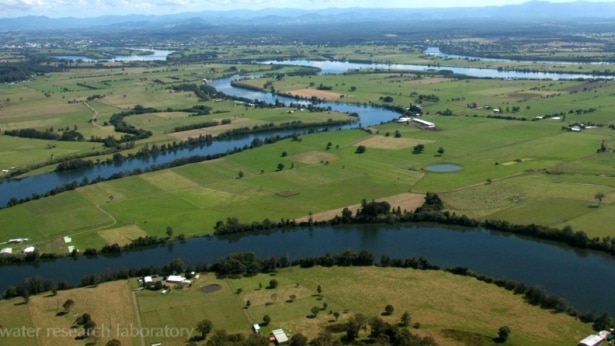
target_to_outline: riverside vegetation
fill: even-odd
[[[241,83],[287,95],[301,90],[302,97],[328,98],[401,110],[419,105],[425,119],[437,123],[437,131],[427,131],[417,126],[392,122],[365,129],[304,133],[212,160],[108,181],[77,183],[65,192],[17,203],[0,211],[0,221],[6,238],[30,237],[39,251],[31,256],[66,253],[63,236],[71,236],[77,249],[114,251],[133,242],[228,232],[243,227],[247,230],[281,223],[266,220],[283,220],[281,224],[326,210],[343,208],[362,200],[375,200],[411,191],[422,194],[436,192],[443,204],[433,213],[419,211],[410,215],[430,215],[424,219],[396,220],[390,215],[405,215],[401,210],[378,214],[386,217],[375,221],[434,221],[513,230],[573,244],[612,252],[614,238],[609,228],[614,198],[612,155],[612,82],[562,81],[516,81],[468,78],[446,74],[412,72],[360,71],[339,75],[298,74],[296,67],[209,63],[123,66],[111,63],[106,66],[84,64],[35,77],[28,82],[0,86],[6,97],[0,110],[2,167],[18,167],[12,174],[35,174],[54,169],[67,170],[90,162],[97,163],[171,148],[193,138],[210,138],[232,131],[307,122],[350,121],[355,117],[322,109],[303,114],[300,107],[246,106],[247,100],[233,100],[201,86],[203,80],[248,71],[271,75]],[[428,164],[454,162],[465,168],[454,174],[431,173],[423,170]],[[347,211],[331,222],[344,222]],[[570,131],[576,125],[584,131]]]

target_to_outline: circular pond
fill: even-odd
[[[220,285],[216,284],[211,284],[206,286],[200,287],[200,291],[203,293],[212,293],[217,291],[221,289],[222,288]]]
[[[434,164],[426,167],[425,170],[432,172],[456,172],[462,169],[461,165],[446,163],[442,163],[440,164]]]

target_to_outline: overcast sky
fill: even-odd
[[[464,7],[495,6],[524,3],[530,0],[376,0],[0,0],[0,17],[15,17],[29,15],[42,15],[50,17],[93,17],[103,15],[116,15],[139,14],[158,15],[187,12],[219,10],[278,8],[292,8],[313,9],[337,7],[392,8],[447,7]],[[593,2],[615,2],[615,0],[589,0]],[[550,2],[571,2],[571,0],[550,0]]]

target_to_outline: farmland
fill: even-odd
[[[438,124],[436,131],[426,131],[413,125],[394,122],[368,128],[301,135],[300,141],[289,139],[211,161],[86,186],[62,194],[0,210],[0,218],[6,238],[30,237],[41,252],[65,253],[64,236],[72,236],[76,249],[97,248],[116,242],[122,244],[143,235],[165,236],[167,227],[184,236],[211,234],[217,221],[233,216],[245,222],[301,218],[353,205],[364,199],[385,199],[405,193],[423,194],[430,191],[439,193],[450,211],[476,218],[494,218],[521,224],[533,223],[560,228],[569,225],[592,236],[612,237],[608,223],[615,200],[612,136],[613,82],[501,80],[454,77],[408,71],[395,72],[367,71],[334,75],[292,75],[299,67],[250,64],[195,64],[172,67],[142,66],[111,66],[104,68],[94,67],[50,74],[17,84],[0,86],[7,94],[0,111],[0,129],[36,128],[43,132],[75,128],[86,137],[122,136],[109,124],[112,114],[141,105],[158,111],[126,117],[128,124],[149,131],[153,134],[121,152],[127,154],[205,134],[215,136],[230,129],[296,121],[313,122],[349,119],[347,114],[332,112],[295,112],[295,108],[255,108],[220,99],[199,100],[191,91],[174,91],[173,86],[200,83],[239,71],[266,74],[261,78],[239,81],[251,88],[270,88],[281,94],[301,93],[301,97],[325,97],[346,102],[403,107],[420,103],[424,119]],[[41,165],[26,174],[35,174],[55,168],[50,160],[77,154],[99,161],[110,158],[98,143],[86,141],[58,141],[29,139],[2,135],[1,167]],[[424,169],[434,163],[456,163],[464,168],[457,173],[433,173]],[[219,122],[228,118],[227,124],[186,131],[172,131],[177,127],[208,121]],[[208,115],[192,116],[184,110],[198,104],[212,108]],[[578,123],[589,124],[583,132],[569,132],[566,127]],[[413,147],[419,144],[425,147],[423,154],[413,154]],[[364,154],[355,154],[358,145],[368,148]],[[599,191],[606,196],[598,202],[594,197]]]
[[[371,320],[356,336],[367,344],[387,344],[404,332],[435,340],[441,346],[520,346],[573,344],[595,330],[613,327],[613,307],[594,281],[615,251],[615,151],[615,78],[612,18],[597,19],[603,8],[613,9],[612,4],[570,4],[566,9],[535,1],[525,5],[435,12],[366,9],[309,11],[224,11],[191,15],[86,19],[4,18],[0,23],[0,185],[35,187],[43,175],[77,180],[47,193],[11,199],[0,207],[0,262],[7,266],[4,299],[0,299],[0,337],[2,345],[102,345],[114,337],[124,345],[201,345],[226,334],[239,340],[258,322],[263,336],[278,328],[313,339],[330,335],[351,345],[347,332],[361,313]],[[316,240],[331,227],[340,246],[357,243],[364,247],[375,246],[381,260],[345,262],[327,252],[321,259],[303,258],[274,237],[293,233],[276,225],[288,226],[306,222],[305,235]],[[449,248],[438,225],[426,225],[425,240],[394,243],[408,257],[437,243],[430,255],[448,254],[447,270],[431,270],[424,257],[392,260],[385,253],[393,250],[380,223],[348,230],[332,223],[369,222],[385,222],[396,234],[409,233],[415,225],[399,224],[399,220],[437,220],[458,229]],[[250,252],[265,247],[272,257],[245,264],[253,252],[222,254],[244,259],[211,259],[227,246],[189,248],[203,240],[228,241],[228,250],[246,246]],[[533,250],[543,257],[532,257],[526,248],[503,254],[514,246],[485,246],[485,238],[552,246]],[[151,274],[156,281],[170,274],[191,276],[191,283],[143,288],[139,282]],[[184,156],[173,164],[161,163],[176,154],[188,155],[223,143],[232,143],[212,156]],[[112,176],[81,175],[83,167],[126,169]],[[483,275],[464,267],[466,258],[489,264]],[[203,342],[196,328],[200,321],[212,320],[214,328]],[[510,262],[539,277],[522,276],[523,283],[506,279],[517,269]],[[92,317],[101,334],[86,337],[85,313]],[[376,337],[375,316],[388,324],[390,335]],[[371,220],[361,208],[392,207]],[[527,76],[566,73],[566,78],[543,80]],[[578,311],[564,299],[591,306],[592,312]],[[142,331],[163,331],[161,335],[134,336],[133,326]],[[433,165],[459,167],[455,172],[434,172]],[[548,257],[558,270],[541,270],[542,260]],[[327,64],[355,67],[329,74]],[[166,267],[153,262],[181,253]],[[541,285],[567,296],[562,298],[543,293]],[[166,60],[144,59],[160,52],[168,53]],[[588,18],[570,19],[571,7]],[[316,251],[326,252],[325,240],[313,245]],[[594,262],[594,249],[609,251]],[[488,231],[462,228],[483,223]],[[22,273],[40,274],[16,283]],[[411,323],[402,323],[403,312],[411,315]],[[512,333],[498,338],[504,325]],[[131,55],[128,59],[111,59],[116,54]],[[299,247],[310,248],[308,242],[294,241]],[[195,263],[207,256],[213,263]],[[288,95],[294,103],[278,102]],[[521,237],[498,233],[505,229]],[[560,250],[572,257],[556,257]],[[260,234],[239,234],[264,229]]]
[[[3,339],[3,345],[64,345],[81,344],[85,341],[105,341],[115,338],[128,345],[141,345],[140,337],[124,332],[132,326],[142,331],[164,330],[165,327],[189,331],[182,334],[143,335],[146,343],[162,342],[166,345],[184,345],[188,337],[197,335],[196,324],[203,319],[212,320],[214,330],[224,330],[228,333],[250,334],[253,323],[262,323],[263,315],[268,315],[272,321],[262,327],[261,333],[266,336],[272,329],[283,328],[292,335],[300,333],[311,339],[324,329],[334,330],[355,314],[360,313],[370,317],[379,316],[386,322],[396,324],[405,310],[411,314],[411,332],[424,337],[432,337],[441,345],[461,345],[474,339],[472,345],[493,345],[499,327],[506,325],[513,331],[507,345],[560,345],[582,338],[590,332],[590,327],[563,313],[556,313],[526,304],[519,295],[468,277],[455,276],[447,272],[392,268],[358,267],[340,267],[304,269],[293,267],[280,270],[273,274],[263,274],[237,279],[216,278],[214,274],[203,274],[192,282],[191,288],[173,288],[166,294],[153,290],[138,290],[136,279],[122,280],[90,287],[58,292],[57,296],[45,294],[31,297],[28,304],[21,304],[21,298],[0,301],[0,319],[4,328],[9,331],[21,326],[42,328],[36,337],[16,337]],[[98,336],[75,341],[73,335],[82,335],[83,327],[70,328],[77,316],[88,312],[97,325]],[[69,314],[63,314],[62,304],[69,299],[75,302]],[[219,284],[219,290],[204,294],[200,288]],[[394,311],[391,315],[382,315],[386,304],[392,304]],[[314,305],[320,309],[315,317],[310,317]],[[273,278],[278,282],[276,288],[267,287]],[[369,332],[361,331],[359,339],[367,338]],[[72,334],[58,334],[70,330]],[[58,331],[55,335],[48,331]]]

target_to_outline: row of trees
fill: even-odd
[[[162,267],[149,266],[141,268],[124,268],[99,274],[84,275],[79,285],[83,287],[96,285],[103,282],[158,274],[167,275],[175,273],[185,273],[189,275],[193,272],[214,272],[221,277],[232,277],[250,276],[259,273],[268,273],[275,272],[278,268],[291,266],[310,267],[317,265],[328,267],[333,266],[373,266],[410,268],[424,270],[441,270],[438,266],[431,264],[424,258],[417,258],[411,257],[404,259],[391,258],[385,254],[380,258],[379,263],[375,263],[373,254],[366,251],[357,252],[351,249],[335,254],[326,254],[319,257],[298,259],[292,262],[286,257],[277,258],[273,256],[265,258],[259,258],[252,252],[236,253],[215,261],[210,265],[205,263],[191,264],[185,264],[181,258],[177,258]],[[517,294],[523,295],[524,299],[530,304],[539,306],[543,308],[576,316],[585,323],[592,323],[596,330],[608,329],[615,325],[611,316],[606,313],[596,316],[593,312],[579,313],[562,298],[546,293],[542,287],[536,286],[528,286],[520,282],[504,279],[496,279],[489,276],[476,274],[466,268],[460,267],[444,269],[455,275],[471,276],[486,283],[494,284]],[[65,281],[57,282],[35,275],[16,286],[9,287],[4,294],[4,298],[8,298],[21,296],[27,301],[30,295],[50,291],[55,294],[58,290],[64,290],[74,288],[73,284]],[[273,278],[269,283],[268,288],[273,289],[277,288],[277,281]],[[392,314],[394,310],[393,305],[386,305],[385,314]],[[409,323],[411,316],[404,314],[401,319]],[[318,294],[323,295],[319,284]]]
[[[48,140],[69,141],[83,141],[84,137],[81,133],[74,129],[61,129],[60,132],[56,132],[47,130],[43,131],[30,128],[24,128],[26,129],[5,130],[3,134],[16,137],[27,138]]]

